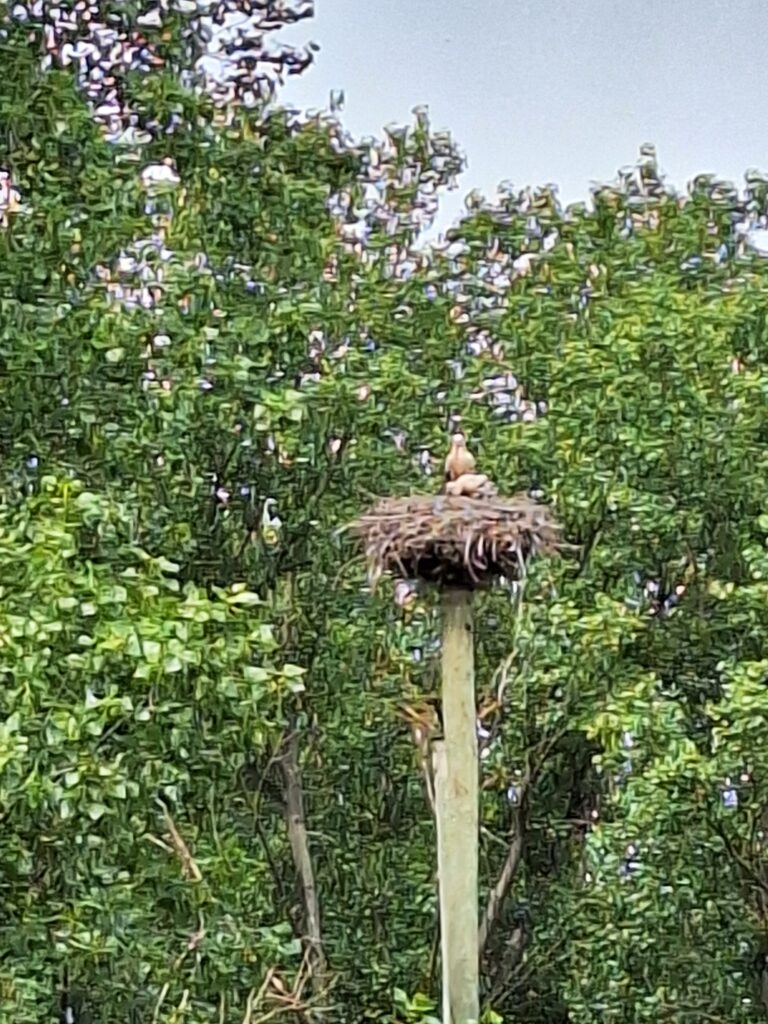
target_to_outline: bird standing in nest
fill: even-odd
[[[450,450],[445,462],[445,483],[457,480],[460,476],[473,472],[477,461],[467,447],[464,435],[456,432],[452,437]]]
[[[475,473],[476,459],[467,447],[464,435],[456,432],[452,437],[451,448],[445,462],[445,483],[444,490],[447,495],[458,497],[465,496],[472,497],[494,492],[489,480],[485,474]]]

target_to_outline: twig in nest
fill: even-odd
[[[560,531],[547,506],[536,503],[524,494],[506,498],[492,494],[472,496],[428,495],[383,499],[353,524],[353,529],[363,542],[372,587],[384,572],[391,572],[408,579],[419,578],[432,582],[472,589],[488,585],[496,578],[522,579],[528,559],[536,554],[567,550],[572,547],[561,540]]]

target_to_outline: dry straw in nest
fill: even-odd
[[[369,575],[372,585],[387,571],[404,578],[472,589],[487,586],[496,578],[520,579],[530,558],[539,553],[550,553],[570,547],[561,541],[561,533],[547,506],[535,502],[523,493],[508,499],[494,494],[474,497],[441,495],[383,498],[353,524],[354,531],[362,540],[367,558]]]

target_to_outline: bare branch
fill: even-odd
[[[499,877],[489,896],[479,931],[479,945],[480,955],[483,955],[491,929],[497,918],[519,866],[523,850],[523,829],[518,821]]]
[[[527,945],[529,933],[527,927],[521,923],[516,926],[506,944],[506,949],[502,957],[502,962],[497,979],[490,994],[490,1003],[496,1002],[503,992],[509,979],[521,961]]]
[[[306,939],[309,946],[316,992],[327,986],[327,966],[322,944],[320,909],[307,833],[299,764],[299,735],[295,730],[286,740],[285,751],[280,760],[285,784],[286,806],[285,813],[294,863],[300,880],[304,902]]]
[[[566,732],[566,727],[561,727],[540,742],[532,753],[539,755],[526,771],[519,785],[519,802],[516,815],[516,819],[504,864],[497,881],[490,893],[479,931],[479,947],[481,957],[486,946],[491,929],[498,918],[503,904],[519,867],[524,847],[525,829],[525,810],[531,786],[541,770],[547,758],[556,744]]]

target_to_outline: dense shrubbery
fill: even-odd
[[[541,488],[583,550],[581,559],[536,565],[518,611],[501,588],[482,600],[477,674],[484,704],[503,691],[483,762],[483,869],[489,888],[509,857],[514,881],[485,946],[486,999],[507,1019],[542,1022],[755,1021],[764,1018],[768,765],[766,484],[768,270],[745,244],[738,224],[765,213],[765,184],[753,180],[745,198],[702,178],[682,202],[659,183],[651,160],[586,206],[562,210],[547,190],[476,206],[443,250],[416,253],[409,246],[460,159],[420,112],[409,129],[364,146],[346,138],[332,119],[298,120],[270,104],[223,114],[220,98],[181,87],[169,63],[122,83],[148,140],[107,140],[70,68],[40,71],[40,25],[11,22],[1,44],[0,163],[8,172],[0,233],[1,502],[0,507],[0,1017],[22,1024],[48,1020],[64,990],[80,1021],[252,1022],[279,1006],[315,1000],[333,1021],[417,1019],[426,1000],[393,999],[393,989],[435,992],[433,830],[408,734],[396,710],[434,690],[434,619],[429,600],[366,594],[363,568],[336,533],[374,494],[432,487],[451,415],[457,415],[501,489]],[[301,953],[307,907],[284,817],[297,751],[327,966]],[[167,31],[145,29],[161,51],[188,37],[181,14]]]

